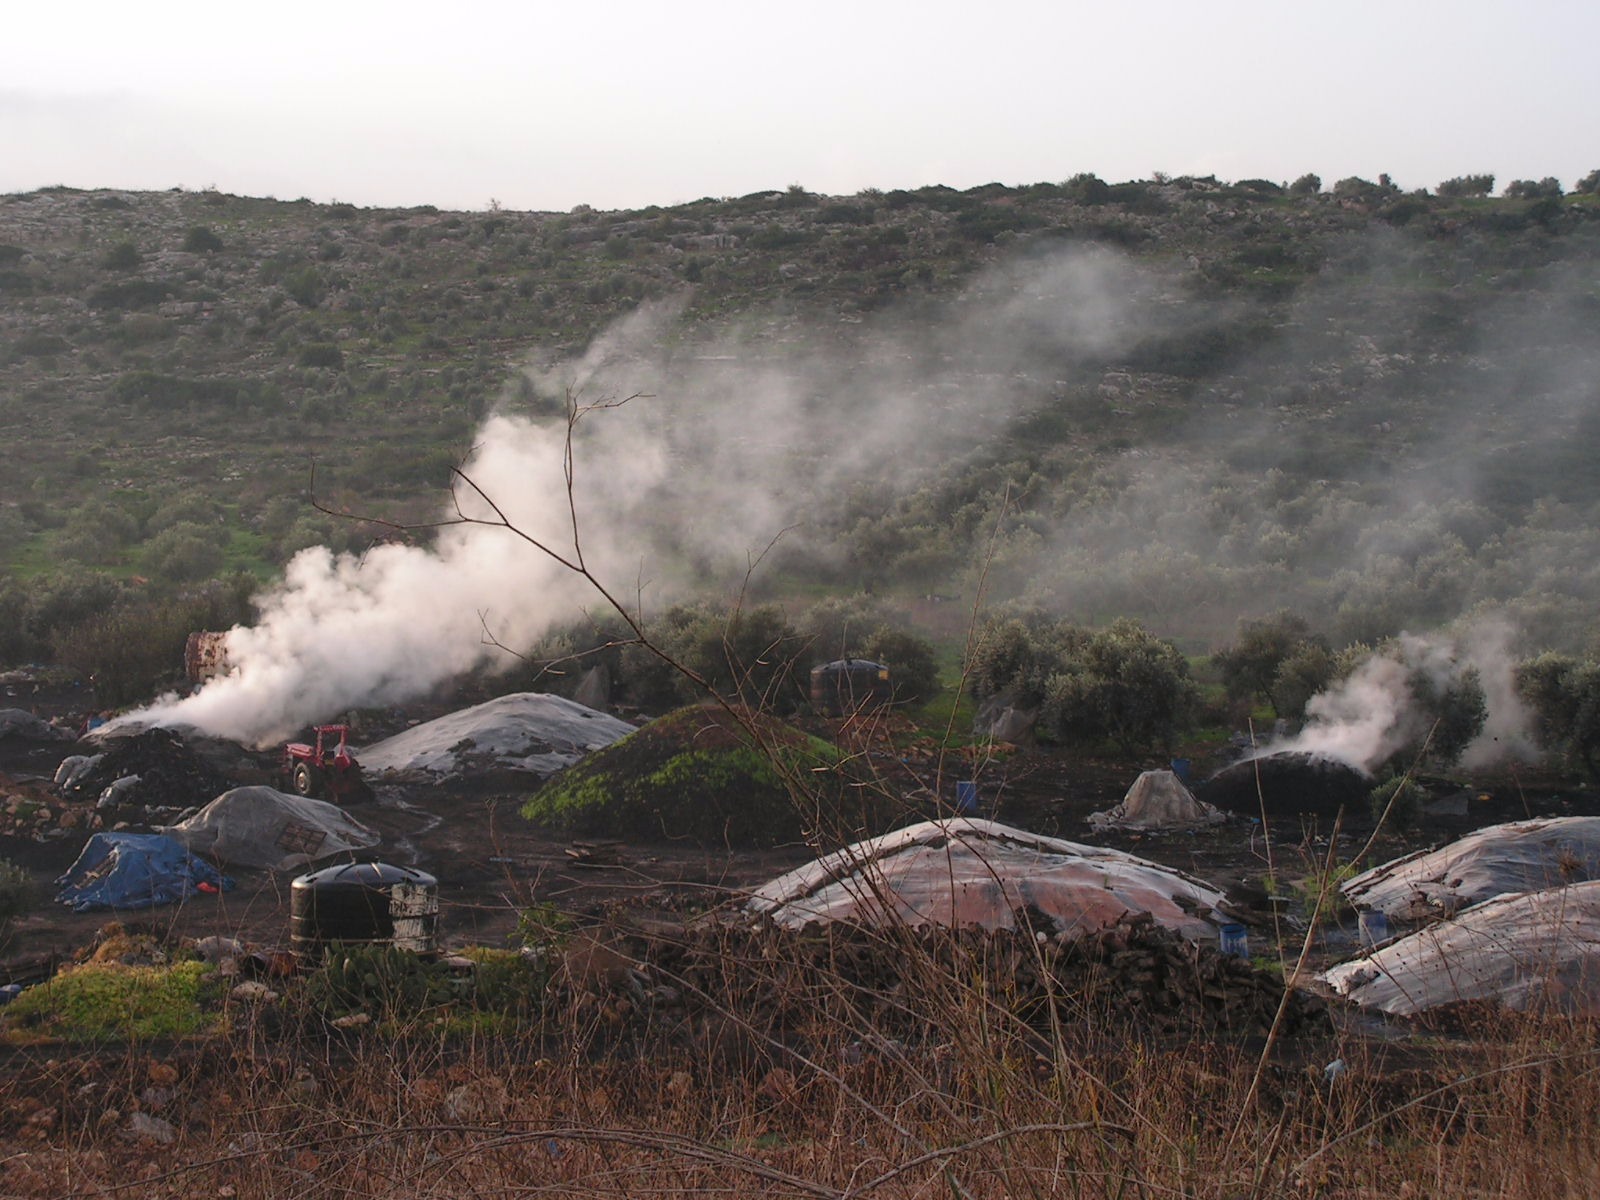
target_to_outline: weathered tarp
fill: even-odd
[[[1411,854],[1374,868],[1345,882],[1340,890],[1357,908],[1381,911],[1393,922],[1429,921],[1502,894],[1531,891],[1600,878],[1600,817],[1570,817],[1527,820],[1486,827],[1443,847]]]
[[[59,889],[56,899],[76,911],[142,908],[180,902],[204,888],[229,891],[235,884],[209,864],[195,857],[176,840],[160,834],[94,833],[70,869],[56,881]]]
[[[747,908],[794,929],[813,921],[847,920],[872,925],[900,922],[908,924],[1013,928],[1015,910],[1027,907],[1049,917],[1061,932],[1088,932],[1107,927],[1130,913],[1150,913],[1157,922],[1197,941],[1217,938],[1223,894],[1204,882],[1119,851],[1050,838],[978,818],[955,818],[922,823],[855,844],[774,879],[755,892]]]
[[[357,756],[368,775],[435,780],[509,771],[545,778],[577,761],[587,753],[610,744],[635,731],[633,725],[559,696],[519,692],[438,718],[362,750]]]
[[[11,737],[29,741],[48,742],[73,740],[75,735],[59,728],[25,710],[14,708],[0,708],[0,739]]]
[[[1108,811],[1091,814],[1088,819],[1091,827],[1151,830],[1196,828],[1224,822],[1228,817],[1217,809],[1196,799],[1171,770],[1144,771],[1129,789],[1121,803]]]
[[[311,798],[288,794],[263,786],[232,788],[186,820],[160,830],[198,854],[239,866],[283,870],[298,868],[334,855],[377,846],[382,837],[334,804]]]
[[[1567,1011],[1600,1013],[1600,881],[1498,897],[1385,945],[1360,958],[1334,966],[1320,977],[1360,1006],[1394,1015],[1410,1015],[1460,1001],[1491,1000],[1520,1011],[1546,1003]]]

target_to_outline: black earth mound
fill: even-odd
[[[179,735],[164,728],[155,728],[108,742],[101,762],[76,784],[74,794],[79,797],[95,796],[112,783],[126,776],[139,776],[139,782],[124,799],[124,803],[178,808],[202,806],[235,785],[187,746]]]
[[[1368,773],[1346,762],[1324,755],[1298,751],[1286,751],[1244,760],[1224,768],[1194,789],[1196,797],[1217,807],[1244,816],[1290,817],[1308,815],[1331,818],[1344,809],[1347,818],[1367,818],[1369,810],[1369,793],[1375,781]]]

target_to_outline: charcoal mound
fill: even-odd
[[[120,803],[181,809],[205,805],[235,784],[219,773],[169,729],[153,728],[128,736],[106,741],[103,757],[89,772],[75,781],[71,794],[81,797],[95,797],[115,781],[137,775],[139,782],[120,797]]]
[[[1283,751],[1237,762],[1223,769],[1194,789],[1197,798],[1218,808],[1244,816],[1292,817],[1303,814],[1331,818],[1343,810],[1347,816],[1366,817],[1369,807],[1369,793],[1375,781],[1368,773],[1346,762],[1321,754],[1299,751]]]

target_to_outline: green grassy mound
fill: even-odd
[[[0,1036],[11,1042],[59,1038],[71,1041],[132,1041],[188,1036],[213,1031],[221,1019],[216,1009],[221,992],[213,967],[197,960],[164,965],[125,965],[114,962],[92,962],[69,968],[44,983],[25,990],[4,1011]]]
[[[746,714],[742,723],[717,706],[691,706],[668,714],[551,778],[522,808],[524,817],[570,833],[639,841],[688,840],[704,846],[763,847],[800,841],[838,841],[883,827],[881,802],[834,746],[762,715]]]

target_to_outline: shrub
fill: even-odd
[[[1170,752],[1181,730],[1191,725],[1199,701],[1198,690],[1190,678],[1187,661],[1174,645],[1156,637],[1136,621],[1121,618],[1105,630],[1087,636],[1076,653],[1063,659],[1060,670],[1048,679],[1040,726],[1058,740],[1110,741],[1129,754],[1156,748]]]
[[[101,259],[101,266],[110,270],[126,271],[136,269],[141,265],[142,257],[133,241],[125,240],[114,245]]]
[[[27,871],[8,860],[0,859],[0,946],[3,946],[12,922],[32,909],[37,897],[31,880]]]
[[[1289,193],[1294,196],[1306,196],[1320,194],[1322,187],[1322,179],[1314,173],[1306,173],[1292,182],[1289,187]]]
[[[1551,199],[1559,199],[1564,195],[1560,181],[1552,177],[1546,177],[1538,181],[1528,180],[1514,180],[1505,187],[1505,197],[1530,200]]]
[[[1519,696],[1532,712],[1536,739],[1546,750],[1562,754],[1569,763],[1580,764],[1588,777],[1597,778],[1596,754],[1600,749],[1600,664],[1562,654],[1546,653],[1517,666],[1514,682]]]
[[[221,568],[223,559],[223,549],[215,526],[207,527],[188,521],[180,521],[159,533],[144,545],[143,558],[146,572],[158,578],[175,582],[192,582],[211,577]]]
[[[1400,775],[1390,777],[1373,788],[1369,794],[1371,815],[1374,821],[1383,821],[1392,826],[1407,828],[1414,826],[1421,815],[1421,807],[1424,796],[1423,790],[1409,776]]]
[[[343,946],[336,943],[328,947],[321,965],[306,978],[302,995],[310,1008],[323,1017],[336,1018],[362,1012],[378,1020],[400,1020],[462,998],[464,990],[443,963],[421,959],[416,953],[389,945]]]
[[[1214,663],[1219,669],[1229,697],[1250,698],[1272,707],[1275,717],[1298,717],[1306,700],[1328,680],[1326,675],[1318,682],[1315,663],[1323,661],[1331,674],[1332,663],[1323,638],[1313,635],[1307,622],[1297,614],[1284,609],[1264,619],[1240,621],[1236,643],[1214,655]],[[1298,659],[1295,679],[1282,678],[1283,666],[1292,659]],[[1311,684],[1317,684],[1309,693],[1303,690]],[[1321,650],[1320,660],[1313,652]]]
[[[341,348],[335,344],[323,342],[313,342],[303,348],[298,357],[299,365],[313,368],[342,369],[344,365],[344,358]]]
[[[170,285],[161,281],[136,279],[102,285],[92,290],[87,299],[89,308],[101,311],[151,308],[165,301],[172,291]]]
[[[1068,198],[1084,205],[1095,206],[1107,203],[1111,198],[1111,187],[1095,174],[1086,172],[1075,175],[1063,183],[1063,191]]]
[[[175,410],[194,407],[239,408],[268,397],[269,393],[258,382],[246,383],[222,377],[198,378],[174,376],[142,369],[122,376],[111,387],[109,395],[113,401],[146,409]]]
[[[935,649],[928,640],[908,631],[884,625],[876,628],[863,644],[862,657],[889,665],[895,702],[911,704],[922,703],[932,699],[938,690],[939,680]]]
[[[849,774],[849,767],[835,748],[760,714],[745,713],[746,726],[716,705],[692,705],[661,717],[613,745],[594,752],[545,783],[522,807],[524,817],[564,830],[638,840],[685,839],[703,846],[769,846],[795,842],[823,830],[844,840],[881,827],[882,814],[874,811],[874,795]]]
[[[10,356],[13,361],[35,358],[48,358],[71,351],[71,344],[58,335],[46,333],[29,333],[21,336],[11,343]]]
[[[208,254],[220,252],[225,246],[220,236],[208,227],[198,225],[192,227],[187,231],[182,248],[187,252]]]
[[[1479,174],[1455,177],[1441,182],[1436,189],[1437,196],[1447,198],[1486,196],[1493,191],[1495,176],[1491,174]]]
[[[285,292],[301,307],[311,309],[318,307],[326,297],[327,288],[321,273],[316,267],[308,265],[287,271],[283,276],[281,282]]]

